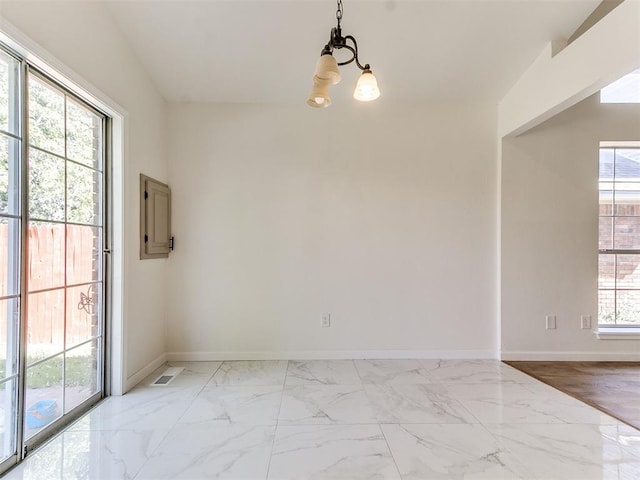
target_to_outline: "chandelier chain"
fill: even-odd
[[[343,16],[343,5],[342,0],[337,0],[337,7],[336,16],[338,28],[340,28],[341,20]]]

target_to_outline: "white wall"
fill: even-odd
[[[121,228],[113,234],[122,237],[124,251],[119,253],[125,268],[117,276],[124,279],[124,301],[123,305],[126,365],[124,375],[129,385],[135,382],[150,364],[164,355],[165,349],[166,292],[167,260],[138,260],[139,209],[138,205],[139,173],[143,172],[162,181],[167,181],[166,144],[166,106],[147,75],[119,32],[101,2],[13,1],[3,0],[0,4],[0,16],[53,56],[72,72],[71,77],[96,88],[99,96],[103,94],[126,109],[125,116],[123,177],[125,190],[120,204],[124,203],[124,232]]]
[[[496,355],[496,160],[496,108],[479,105],[453,105],[385,106],[382,101],[369,105],[335,105],[325,110],[314,110],[301,103],[295,106],[251,105],[171,105],[170,110],[170,177],[173,197],[173,227],[177,248],[169,260],[170,286],[169,290],[168,357],[175,359],[390,356],[489,356]],[[331,313],[332,328],[319,328],[322,313]]]
[[[598,201],[598,150],[600,141],[640,141],[640,105],[600,105],[596,94],[519,137],[503,139],[502,146],[501,221],[502,225],[501,286],[501,335],[503,359],[609,359],[640,358],[640,341],[598,340],[590,330],[580,330],[580,315],[591,315],[595,323],[597,316]],[[545,315],[557,315],[557,330],[545,330]]]

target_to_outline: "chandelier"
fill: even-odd
[[[342,36],[341,21],[343,14],[343,7],[342,0],[337,0],[337,9],[336,14],[337,26],[332,28],[329,41],[324,47],[318,60],[313,78],[313,86],[306,103],[315,108],[327,107],[332,103],[328,93],[328,87],[340,83],[341,77],[338,67],[354,62],[362,72],[357,82],[353,95],[356,100],[363,101],[371,101],[376,99],[381,95],[375,77],[371,71],[369,64],[362,65],[359,60],[357,43],[355,38],[350,35]],[[338,63],[333,56],[333,50],[347,49],[351,54],[351,59]]]

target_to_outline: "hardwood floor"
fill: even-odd
[[[640,430],[640,362],[556,362],[534,361],[506,361],[507,364],[624,422]]]

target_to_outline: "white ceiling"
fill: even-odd
[[[336,3],[332,0],[130,0],[106,2],[115,20],[165,98],[171,101],[234,102],[304,102],[309,91],[315,62],[335,23]],[[351,34],[358,40],[361,63],[369,63],[377,77],[385,101],[499,101],[550,40],[569,37],[596,7],[600,0],[344,0],[343,34]],[[331,88],[334,101],[349,96],[359,71],[354,65],[341,67],[344,83]]]

